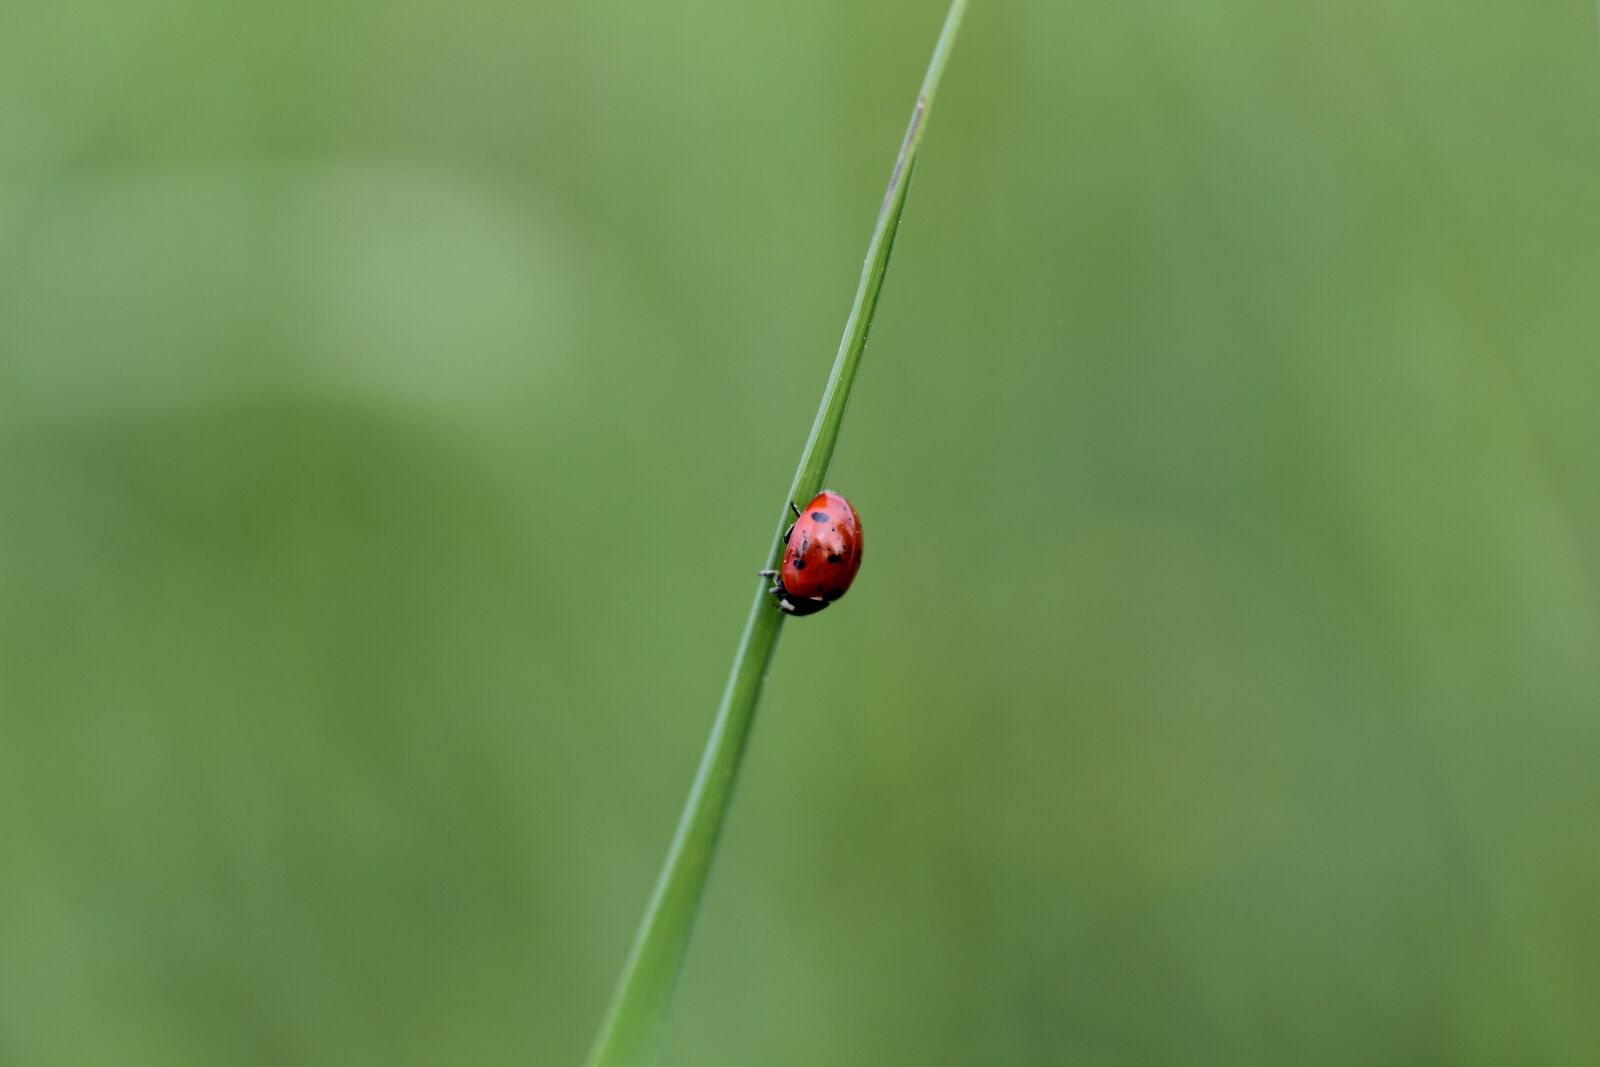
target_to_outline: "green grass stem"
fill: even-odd
[[[688,945],[763,685],[784,618],[765,591],[764,578],[758,584],[719,710],[672,842],[609,1007],[587,1061],[588,1067],[635,1067],[650,1060],[655,1050]],[[877,216],[858,287],[824,393],[791,486],[778,507],[779,518],[764,565],[775,566],[781,534],[790,520],[789,501],[805,502],[819,491],[826,476],[875,312],[933,98],[965,10],[967,0],[952,0]]]

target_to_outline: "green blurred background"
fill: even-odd
[[[663,1050],[666,1065],[1592,1063],[1600,1058],[1600,200],[1600,49],[1588,3],[975,2],[944,84],[831,482],[860,505],[871,557],[844,606],[787,627]],[[3,2],[0,29],[0,1064],[576,1064],[592,1036],[684,797],[848,305],[882,187],[943,12],[943,0],[863,4]]]

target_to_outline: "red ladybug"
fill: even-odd
[[[861,522],[853,507],[839,494],[824,489],[803,510],[790,503],[797,520],[783,537],[786,545],[780,570],[759,572],[775,581],[770,592],[778,601],[779,609],[788,615],[803,616],[819,612],[846,593],[860,566],[863,541]]]

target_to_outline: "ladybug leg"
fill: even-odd
[[[784,544],[788,544],[794,529],[794,524],[790,524],[783,534],[782,540]]]
[[[800,510],[795,503],[791,499],[789,505],[794,515],[797,519],[801,516]]]

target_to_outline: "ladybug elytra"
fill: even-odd
[[[780,611],[793,616],[811,615],[822,610],[845,594],[860,567],[863,543],[861,522],[854,508],[839,494],[824,489],[803,510],[790,503],[797,519],[784,536],[785,547],[780,568],[760,572],[763,576],[773,578],[775,583],[769,591],[777,600]]]

